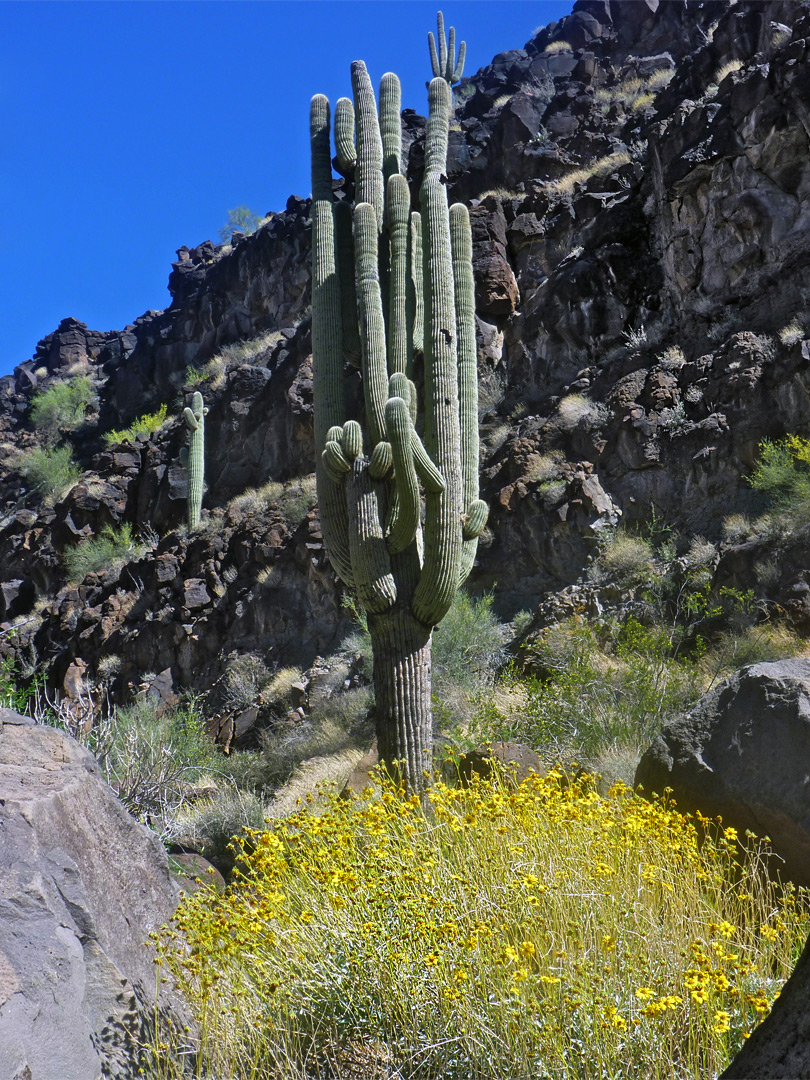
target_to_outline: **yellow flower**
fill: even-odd
[[[719,1010],[714,1013],[713,1031],[718,1034],[724,1033],[730,1031],[730,1013],[724,1010]]]
[[[645,1001],[655,997],[655,992],[652,988],[646,987],[641,987],[635,990],[636,997],[643,1001]]]
[[[724,920],[719,924],[718,931],[721,936],[727,939],[730,939],[736,931],[736,927],[732,924]]]
[[[736,841],[738,837],[737,830],[732,827],[728,827],[724,829],[723,835],[725,839],[729,841]]]
[[[602,937],[601,942],[603,949],[610,951],[615,950],[617,942],[616,938],[613,935],[607,934]]]
[[[694,1001],[700,1004],[705,1004],[708,999],[708,993],[705,989],[702,988],[698,989],[694,989],[690,991],[691,996]]]
[[[760,928],[760,934],[767,942],[775,942],[778,937],[778,933],[775,928],[767,925],[762,925]]]
[[[528,957],[533,957],[536,952],[536,948],[533,942],[525,939],[521,944],[520,949],[523,954]]]
[[[553,976],[544,974],[539,977],[541,982],[547,985],[551,985],[556,984],[560,982],[560,978]]]

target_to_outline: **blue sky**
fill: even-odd
[[[429,67],[426,32],[435,28],[436,0],[207,0],[0,0],[0,108],[3,152],[0,167],[0,242],[5,253],[0,269],[0,310],[4,330],[0,344],[0,376],[32,355],[37,341],[71,314],[98,330],[119,329],[148,309],[168,306],[167,278],[177,248],[217,238],[229,208],[243,203],[260,213],[283,209],[288,195],[309,193],[308,100],[319,91],[335,99],[349,92],[349,63],[364,58],[375,82],[385,70],[395,70],[403,81],[403,106],[423,111]],[[468,43],[466,74],[473,73],[500,51],[523,46],[535,29],[569,12],[574,0],[449,0],[441,5],[446,19]]]

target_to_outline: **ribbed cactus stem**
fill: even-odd
[[[333,565],[343,580],[351,586],[353,579],[348,533],[348,515],[343,485],[335,482],[322,459],[327,433],[334,426],[342,426],[345,413],[344,401],[342,317],[340,287],[336,264],[330,144],[330,113],[328,100],[322,95],[316,95],[311,102],[310,129],[312,169],[312,322],[314,421],[316,456],[316,482],[324,541]]]
[[[422,233],[421,213],[412,211],[410,229],[411,251],[411,278],[413,290],[413,301],[414,307],[412,336],[414,353],[422,355],[424,347],[424,295],[423,272]],[[407,375],[412,376],[412,362],[408,362]]]
[[[442,493],[428,493],[426,497],[424,569],[414,597],[413,609],[416,617],[428,625],[436,625],[449,609],[458,584],[461,555],[460,515],[462,511],[455,310],[448,206],[445,186],[442,180],[446,167],[447,136],[450,110],[450,87],[443,78],[434,78],[429,87],[429,109],[425,153],[425,175],[421,191],[425,311],[425,448],[445,480],[446,488]]]
[[[355,132],[355,120],[353,103],[350,98],[342,97],[336,102],[334,126],[336,155],[335,162],[337,168],[341,175],[348,177],[353,175],[356,163]]]
[[[389,277],[388,360],[388,372],[405,372],[412,355],[412,343],[411,326],[407,317],[407,283],[410,205],[410,194],[406,178],[399,174],[394,174],[388,179],[386,208],[390,247]]]
[[[204,418],[208,410],[204,405],[200,391],[194,391],[191,406],[184,409],[184,418],[189,434],[189,441],[186,457],[188,473],[188,498],[187,502],[189,531],[193,531],[199,526],[204,484]]]
[[[357,164],[355,170],[356,203],[370,203],[374,208],[378,233],[382,230],[384,218],[384,187],[382,170],[383,158],[383,149],[373,89],[365,64],[361,61],[354,61],[351,66],[352,84],[355,108]]]
[[[401,86],[399,78],[393,73],[388,72],[383,75],[380,82],[380,129],[383,152],[383,181],[386,186],[390,176],[401,172],[402,137],[401,132]]]
[[[341,305],[342,347],[344,360],[358,369],[361,365],[361,344],[358,325],[357,298],[355,279],[352,207],[346,202],[338,202],[333,204],[336,256]]]
[[[372,446],[385,436],[384,408],[387,397],[387,383],[386,338],[378,266],[378,244],[374,209],[369,203],[359,203],[354,210],[354,228],[361,337],[363,356],[363,385],[366,410],[366,420]]]
[[[401,397],[391,397],[386,406],[386,430],[392,450],[397,497],[397,512],[389,524],[388,548],[392,555],[404,551],[414,539],[420,523],[421,508],[419,486],[413,460],[412,445],[413,431],[408,406]]]
[[[356,592],[361,603],[368,611],[379,613],[388,610],[396,602],[397,590],[391,570],[390,560],[383,533],[382,523],[385,517],[384,507],[381,503],[381,486],[370,477],[366,463],[361,457],[353,462],[351,477],[347,489],[347,497],[349,517],[349,538]]]

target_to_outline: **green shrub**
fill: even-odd
[[[758,463],[749,479],[750,486],[765,497],[774,511],[792,519],[810,520],[810,440],[792,435],[780,440],[764,440],[760,443]]]
[[[296,530],[309,512],[315,506],[317,499],[315,488],[315,475],[310,475],[294,479],[286,484],[284,490],[278,499],[278,506],[291,532]]]
[[[89,376],[77,376],[66,383],[58,383],[43,391],[36,393],[33,398],[30,411],[30,419],[35,428],[46,436],[54,437],[64,430],[73,430],[84,420],[88,410],[96,405],[98,398]]]
[[[615,579],[621,584],[645,583],[651,580],[654,570],[654,551],[650,542],[642,537],[630,534],[620,528],[607,534],[592,568],[591,575],[595,580]]]
[[[216,770],[220,755],[206,734],[204,716],[192,700],[164,713],[149,698],[141,698],[129,706],[117,708],[104,717],[86,734],[71,732],[84,742],[97,759],[108,782],[130,812],[141,820],[150,822],[168,836],[175,832],[175,817],[188,795],[188,787],[211,770]]]
[[[167,413],[167,406],[164,402],[156,412],[144,415],[135,420],[129,427],[119,430],[112,430],[104,434],[104,441],[109,446],[115,445],[125,441],[135,441],[139,435],[143,434],[148,436],[159,430],[166,421]]]
[[[52,504],[77,483],[81,475],[81,470],[75,461],[71,447],[66,445],[52,447],[37,447],[19,454],[14,461],[15,466],[36,491],[40,494],[46,504]]]
[[[446,682],[453,681],[462,683],[471,690],[478,690],[492,683],[499,668],[505,659],[505,647],[508,631],[492,611],[493,594],[474,597],[461,590],[456,593],[450,610],[434,632],[432,648],[433,676],[434,688],[439,691]]]
[[[230,784],[215,795],[195,801],[186,807],[178,821],[178,826],[184,835],[193,840],[199,847],[200,853],[225,875],[229,875],[233,868],[236,856],[232,841],[234,837],[243,835],[243,829],[262,829],[264,825],[265,809],[261,799],[252,791],[242,791]]]
[[[227,221],[218,231],[223,243],[228,243],[234,232],[241,232],[249,234],[255,231],[261,223],[263,218],[244,204],[227,210]]]
[[[135,539],[131,524],[125,523],[117,527],[105,526],[100,535],[83,540],[73,547],[65,550],[63,557],[70,581],[82,581],[89,573],[117,567],[141,554],[144,546]]]

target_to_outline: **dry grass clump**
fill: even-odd
[[[375,1045],[388,1075],[423,1080],[490,1080],[494,1076],[519,1078],[672,1080],[718,1075],[751,1029],[767,1014],[807,935],[806,897],[778,889],[765,878],[756,848],[745,856],[734,828],[711,827],[701,844],[696,822],[668,805],[647,802],[618,785],[604,798],[597,794],[593,778],[555,772],[520,784],[481,782],[461,791],[437,783],[428,794],[428,809],[384,786],[381,795],[344,800],[331,796],[322,812],[304,809],[264,831],[247,830],[237,842],[238,864],[231,887],[222,895],[208,888],[186,898],[158,945],[158,962],[188,996],[199,1025],[200,1047],[192,1063],[196,1075],[298,1079],[326,1075],[336,1047]],[[181,1065],[166,1041],[156,1053],[149,1075],[158,1080],[181,1076]]]
[[[655,71],[647,77],[633,76],[613,86],[597,88],[594,97],[596,102],[606,110],[615,105],[626,111],[635,111],[645,108],[653,102],[657,93],[668,85],[674,76],[674,69],[664,68]]]
[[[277,503],[284,491],[284,484],[271,479],[258,488],[249,488],[229,502],[229,508],[234,508],[246,514],[265,512],[270,504]]]
[[[596,581],[615,579],[620,582],[643,581],[653,573],[655,564],[655,555],[651,544],[645,539],[618,529],[607,538],[594,562],[592,569],[592,576]]]
[[[584,420],[594,424],[598,424],[606,419],[606,411],[603,405],[590,401],[585,395],[575,393],[566,396],[558,404],[557,413],[560,423],[564,430],[571,430],[579,423]]]
[[[794,318],[791,322],[779,331],[778,336],[781,343],[785,346],[790,346],[803,340],[804,336],[804,328],[798,320]]]
[[[548,44],[544,50],[544,55],[553,55],[567,51],[572,51],[572,46],[566,41],[562,40],[558,40]]]
[[[557,480],[561,477],[565,462],[564,454],[559,450],[552,450],[547,453],[530,455],[527,465],[526,480],[530,482],[547,483]]]
[[[606,176],[632,161],[631,154],[625,150],[616,152],[599,158],[586,165],[574,170],[563,177],[548,182],[545,190],[558,195],[570,194],[578,184],[583,183],[595,176]]]

